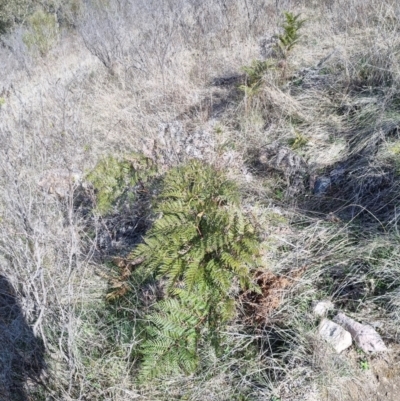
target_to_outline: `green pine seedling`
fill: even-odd
[[[270,60],[260,61],[262,60],[253,60],[251,65],[242,67],[242,71],[246,73],[246,80],[245,85],[242,85],[238,88],[241,90],[248,96],[252,96],[256,94],[260,90],[262,83],[263,78],[268,70],[274,67],[274,63]]]
[[[277,45],[282,54],[283,58],[287,58],[290,52],[293,48],[298,42],[301,36],[300,37],[299,31],[306,21],[300,19],[300,14],[296,15],[290,12],[284,12],[285,21],[282,27],[284,32],[278,36],[278,41]]]

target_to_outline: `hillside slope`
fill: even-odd
[[[17,11],[0,3],[0,354],[0,400],[311,400],[397,400],[400,372],[399,358],[400,284],[398,213],[400,182],[400,7],[395,0],[280,1],[242,0],[223,1],[169,0],[86,1],[46,1],[34,8],[22,2]],[[318,334],[321,317],[312,312],[316,302],[329,300],[334,306],[325,315],[332,320],[340,311],[360,323],[374,327],[389,351],[366,353],[356,343],[339,354]],[[173,366],[167,375],[144,374],[148,352],[156,354],[164,335],[171,338],[197,362],[189,364],[181,352],[177,363],[168,351],[166,359],[153,360]],[[152,251],[151,240],[155,238],[160,242]],[[248,244],[257,238],[257,251]]]

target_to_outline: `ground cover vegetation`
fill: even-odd
[[[0,400],[246,400],[295,401],[397,400],[396,388],[400,380],[400,284],[398,212],[400,185],[400,35],[400,6],[396,0],[230,0],[172,0],[0,1],[0,307]],[[313,314],[313,303],[324,299],[334,303],[329,318],[342,311],[359,322],[371,324],[381,335],[390,352],[368,355],[354,345],[339,355],[317,335],[321,318]]]

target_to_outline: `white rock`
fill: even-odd
[[[334,305],[331,301],[327,300],[322,300],[324,301],[314,301],[312,305],[313,307],[313,313],[315,316],[324,317],[330,310],[334,309]]]
[[[337,324],[325,318],[321,322],[319,328],[319,335],[334,348],[337,353],[340,353],[352,345],[352,338],[350,333]]]
[[[365,352],[380,352],[387,351],[387,348],[379,334],[375,330],[374,328],[368,325],[361,324],[343,314],[344,313],[339,313],[334,319],[334,321],[344,327],[348,331],[350,332],[354,340],[359,347]]]

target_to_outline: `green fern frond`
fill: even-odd
[[[150,159],[138,154],[132,154],[120,159],[111,156],[101,159],[94,168],[87,174],[86,178],[92,185],[96,193],[97,209],[100,214],[105,214],[114,206],[118,203],[122,203],[125,201],[132,201],[134,197],[134,191],[129,190],[133,188],[140,182],[144,183],[157,175],[157,169]]]
[[[240,198],[237,186],[226,178],[222,172],[198,161],[192,161],[187,164],[170,170],[164,177],[161,190],[155,201],[155,211],[159,217],[154,223],[141,244],[131,254],[132,258],[143,257],[142,268],[152,271],[153,275],[165,281],[167,298],[157,303],[149,316],[145,339],[141,348],[142,358],[142,376],[151,377],[177,373],[191,373],[198,367],[199,361],[198,345],[207,335],[217,347],[219,335],[218,331],[235,313],[235,301],[231,296],[231,288],[234,280],[245,288],[249,286],[250,268],[254,265],[258,242],[256,232],[239,208]]]

